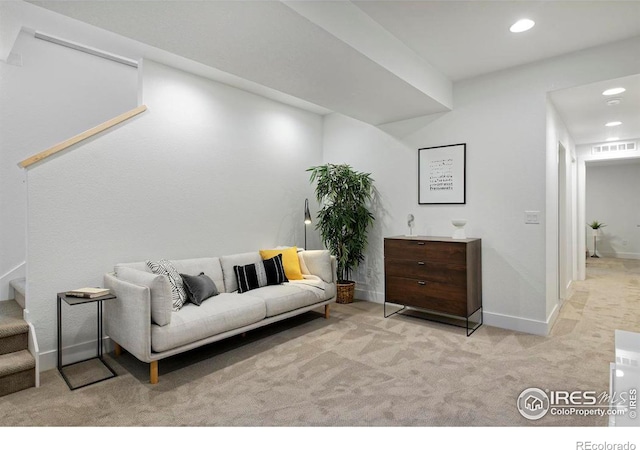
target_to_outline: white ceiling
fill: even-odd
[[[138,41],[150,48],[160,49],[318,106],[320,110],[336,111],[375,125],[383,124],[450,110],[445,91],[451,82],[575,51],[640,35],[640,1],[299,1],[66,1],[50,0],[31,3]],[[522,16],[536,20],[536,27],[526,33],[512,34],[507,28]],[[420,79],[445,80],[437,89],[430,90]],[[386,54],[365,48],[367,38]]]
[[[640,1],[471,1],[354,1],[356,5],[421,56],[453,80],[459,80],[575,51],[640,35]],[[510,25],[524,17],[535,20],[536,26],[528,32],[517,34],[509,32]]]
[[[636,139],[640,137],[640,74],[632,76],[556,91],[550,94],[551,99],[566,125],[576,144],[584,144],[602,142],[608,138],[617,137],[621,140]],[[606,96],[601,95],[605,90],[617,87],[624,87],[626,91],[618,95]],[[613,98],[620,98],[620,104],[608,106],[606,101]],[[622,125],[614,127],[605,127],[606,122],[621,121]]]
[[[279,1],[41,1],[32,3],[157,48],[179,55],[324,107],[376,125],[444,111],[450,109],[402,77],[383,66]]]

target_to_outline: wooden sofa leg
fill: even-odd
[[[325,306],[325,310],[324,315],[325,319],[329,319],[330,315],[330,305],[328,304],[326,305]]]
[[[116,357],[117,357],[121,356],[123,348],[122,350],[122,348],[119,344],[115,343],[114,344],[114,353]]]
[[[157,384],[159,380],[158,379],[158,362],[157,360],[155,361],[151,361],[150,364],[150,384]]]

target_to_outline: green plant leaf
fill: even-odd
[[[366,248],[368,227],[372,224],[375,218],[369,209],[372,201],[373,193],[373,180],[371,174],[357,171],[347,164],[327,164],[306,169],[310,174],[310,183],[316,182],[315,195],[321,207],[318,213],[316,226],[326,247],[337,259],[337,277],[340,282],[348,280],[352,272],[364,258],[364,252]]]
[[[596,220],[595,220],[588,224],[592,229],[597,229],[605,227],[607,225]]]

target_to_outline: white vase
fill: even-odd
[[[466,234],[464,228],[467,222],[465,219],[455,219],[451,221],[455,228],[452,237],[454,239],[466,239]]]

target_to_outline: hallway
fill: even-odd
[[[555,336],[566,335],[573,333],[579,333],[582,338],[601,338],[608,337],[613,349],[613,331],[617,329],[636,332],[640,332],[640,260],[605,258],[587,258],[587,280],[574,282],[572,295],[563,305],[557,321],[552,330],[551,334]]]

